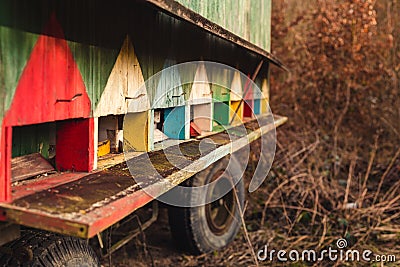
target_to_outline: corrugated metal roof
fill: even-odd
[[[217,24],[211,21],[190,9],[173,0],[144,0],[147,2],[164,12],[169,14],[177,18],[185,21],[197,26],[210,33],[246,49],[268,60],[277,66],[283,69],[288,70],[286,66],[278,59],[270,53],[256,45],[244,39],[229,31]]]

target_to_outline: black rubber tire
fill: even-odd
[[[208,253],[222,248],[228,245],[236,237],[241,225],[241,211],[243,208],[245,196],[243,178],[237,182],[235,189],[241,206],[240,210],[237,205],[236,196],[234,199],[236,205],[230,213],[232,215],[230,224],[226,226],[222,234],[215,234],[205,215],[206,211],[206,206],[184,208],[171,206],[168,207],[169,222],[172,236],[175,242],[180,249],[193,254],[198,254]],[[201,186],[207,184],[217,175],[226,168],[229,158],[223,158],[206,169],[198,173],[194,176],[186,181],[182,186]],[[192,194],[189,197],[194,200],[200,196]],[[233,190],[223,197],[233,193]]]
[[[24,230],[21,234],[20,238],[9,243],[1,247],[0,258],[0,266],[38,266],[51,267],[55,266],[80,267],[96,267],[100,266],[99,261],[94,251],[88,244],[86,240],[42,231],[28,230]]]

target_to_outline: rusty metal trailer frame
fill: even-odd
[[[155,199],[136,184],[124,163],[120,163],[121,168],[111,167],[107,169],[90,173],[72,173],[58,174],[17,186],[13,188],[13,202],[8,204],[0,203],[0,212],[5,220],[18,224],[83,238],[90,238],[114,224],[144,205]],[[193,140],[180,144],[179,150],[185,155],[169,154],[168,157],[187,162],[178,169],[172,165],[166,166],[165,154],[175,149],[149,152],[149,157],[158,173],[163,174],[165,180],[154,183],[150,183],[143,187],[160,196],[172,188],[168,181],[173,185],[177,185],[205,168],[217,160],[238,150],[250,142],[254,141],[285,122],[288,118],[275,116],[275,125],[268,124],[258,125],[257,121],[253,120],[244,124],[247,131],[233,131],[238,127],[230,128],[235,139],[231,141],[226,131],[207,136],[218,146],[215,150],[209,150],[203,157],[198,157],[198,144],[201,140]],[[146,175],[146,166],[140,164],[144,153],[132,159],[138,167],[137,171],[138,175]],[[267,115],[258,119],[262,122],[268,122],[267,117],[273,115]]]

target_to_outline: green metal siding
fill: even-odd
[[[213,22],[225,28],[235,34],[251,42],[268,51],[270,51],[271,14],[271,0],[210,0],[204,1],[182,0],[176,0],[176,1]]]
[[[49,156],[50,140],[51,124],[40,124],[38,125],[33,125],[18,127],[13,127],[12,150],[12,157],[16,157],[33,153],[38,152],[42,154],[46,158],[50,157]]]

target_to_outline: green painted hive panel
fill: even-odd
[[[271,15],[271,0],[210,0],[204,1],[182,0],[176,0],[181,4],[217,24],[252,43],[253,43],[270,52]]]

